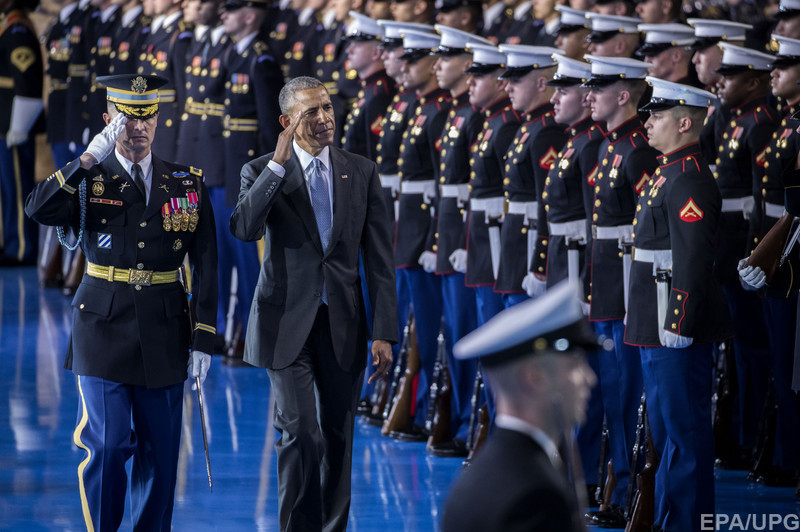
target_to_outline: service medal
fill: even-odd
[[[171,217],[172,231],[179,231],[181,223],[182,216],[180,206],[180,198],[170,198],[170,203],[172,211]]]
[[[180,198],[181,210],[182,211],[181,215],[180,230],[183,231],[187,231],[189,222],[188,201],[186,198]]]
[[[172,227],[170,216],[170,207],[168,203],[165,203],[162,208],[161,212],[163,217],[163,229],[166,231],[170,231]]]

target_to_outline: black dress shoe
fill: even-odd
[[[465,458],[469,454],[464,441],[457,438],[451,440],[440,444],[427,447],[427,450],[431,455],[439,457],[456,457]]]
[[[589,512],[593,514],[591,524],[602,528],[623,529],[627,526],[627,521],[624,516],[624,511],[619,505],[612,505],[609,509],[596,512]]]
[[[404,431],[398,430],[394,430],[389,433],[389,436],[394,439],[410,442],[415,442],[426,441],[428,437],[427,432],[421,427],[415,424],[409,429]]]

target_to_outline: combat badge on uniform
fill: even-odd
[[[704,213],[698,206],[691,197],[690,197],[686,204],[682,207],[679,214],[679,218],[683,221],[688,222],[696,222],[702,220],[704,216]]]

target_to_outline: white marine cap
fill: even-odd
[[[497,46],[481,44],[473,44],[468,46],[468,49],[472,51],[473,55],[472,65],[464,72],[467,74],[476,75],[483,75],[505,67],[506,60],[506,56]]]
[[[786,68],[800,63],[800,40],[772,34],[771,38],[777,42],[779,46],[778,54],[772,64],[773,69],[776,68]]]
[[[647,75],[649,64],[635,59],[619,57],[604,57],[589,55],[583,57],[591,63],[591,77],[588,81],[584,83],[584,87],[599,87],[612,84],[621,80],[644,80]]]
[[[557,70],[552,80],[548,81],[546,85],[555,86],[571,86],[580,85],[588,80],[591,76],[591,65],[590,63],[574,59],[561,55],[555,55],[554,58],[558,64]]]
[[[401,22],[384,19],[380,19],[376,22],[384,29],[383,44],[383,48],[395,48],[403,45],[403,40],[402,31],[409,30],[425,31],[429,33],[435,33],[434,27],[428,24],[405,22]]]
[[[696,50],[702,50],[721,42],[739,41],[744,42],[746,37],[746,32],[752,29],[752,25],[725,20],[715,20],[696,18],[691,18],[686,21],[694,28],[695,40],[691,47]]]
[[[779,9],[778,13],[775,14],[775,18],[779,19],[785,19],[792,18],[796,16],[800,15],[800,0],[781,0]]]
[[[439,55],[459,55],[465,53],[472,53],[467,49],[470,44],[479,44],[492,45],[491,41],[477,35],[447,26],[438,24],[434,27],[441,35],[441,39],[436,53]]]
[[[541,297],[525,301],[502,311],[480,327],[465,336],[454,345],[453,354],[458,361],[480,357],[482,363],[488,367],[499,365],[526,356],[548,353],[574,354],[576,350],[597,349],[597,338],[582,311],[579,284],[566,280],[550,289]]]
[[[357,12],[353,11],[349,11],[351,20],[347,27],[346,38],[352,40],[361,41],[382,40],[384,33],[384,29],[376,20]]]
[[[400,59],[413,62],[423,57],[431,54],[438,46],[441,38],[438,34],[412,29],[407,29],[402,31],[404,52]]]
[[[626,34],[639,34],[638,25],[642,23],[641,18],[611,15],[606,15],[590,12],[586,15],[591,23],[591,32],[588,37],[588,41],[597,43],[604,42],[614,36],[621,33]]]
[[[645,43],[635,52],[640,56],[645,57],[657,55],[663,51],[673,47],[690,47],[695,41],[695,33],[693,28],[687,25],[675,23],[669,23],[665,24],[640,24],[638,27],[640,32],[645,32]]]
[[[678,106],[689,106],[707,108],[716,97],[713,93],[694,87],[688,85],[671,82],[656,77],[648,76],[645,80],[653,87],[653,91],[650,101],[639,109],[643,111],[657,111],[667,109]]]
[[[561,13],[559,25],[556,31],[557,34],[567,34],[582,29],[589,29],[591,25],[586,11],[576,9],[559,4],[555,4],[555,9]]]
[[[775,56],[740,46],[722,42],[718,45],[723,48],[723,56],[720,67],[715,71],[722,75],[730,75],[746,71],[770,71],[775,60]]]
[[[552,47],[508,44],[501,44],[498,49],[506,55],[506,71],[499,77],[502,79],[519,78],[534,70],[551,67],[556,65],[554,55],[560,55],[564,53],[560,50]]]

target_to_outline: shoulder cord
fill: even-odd
[[[79,232],[75,244],[71,245],[67,242],[65,234],[64,227],[60,226],[57,227],[57,234],[59,241],[67,250],[72,251],[76,250],[79,246],[84,234],[86,219],[86,181],[82,180],[79,186],[79,199],[80,213]]]

